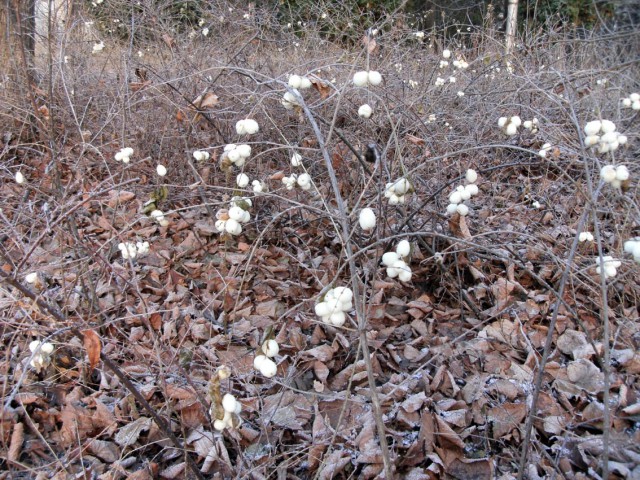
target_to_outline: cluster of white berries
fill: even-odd
[[[458,59],[453,61],[453,65],[455,68],[462,69],[466,69],[470,66],[469,65],[464,59]]]
[[[624,251],[633,255],[635,262],[640,263],[640,237],[626,241],[624,244]]]
[[[311,176],[307,173],[303,173],[299,175],[295,174],[295,173],[288,177],[286,176],[282,178],[282,181],[285,186],[287,190],[292,190],[297,185],[303,190],[308,190],[311,188],[312,184]]]
[[[347,318],[346,313],[353,308],[353,293],[351,289],[347,287],[336,287],[328,291],[325,295],[323,300],[315,305],[315,312],[322,320],[326,324],[341,328],[345,323]]]
[[[302,157],[299,153],[295,152],[294,152],[290,159],[290,162],[293,167],[298,167],[302,165]]]
[[[234,424],[232,415],[239,415],[242,409],[242,405],[232,394],[228,393],[223,396],[222,401],[222,407],[224,411],[223,419],[218,419],[214,420],[213,426],[217,431],[221,431],[228,427],[233,428]]]
[[[584,232],[580,232],[578,239],[579,239],[579,242],[592,242],[594,241],[594,237],[592,233],[588,231],[582,231]]]
[[[371,208],[363,208],[359,215],[359,224],[362,229],[366,231],[373,230],[376,225],[376,218],[375,214]]]
[[[312,85],[310,79],[304,76],[294,75],[289,76],[288,85],[294,89],[298,89],[302,90],[305,89],[309,89]]]
[[[215,224],[216,229],[221,233],[226,232],[235,236],[242,234],[242,224],[245,224],[250,221],[250,214],[247,209],[251,207],[252,203],[249,198],[239,197],[234,197],[231,202],[231,205],[229,209],[221,209],[216,214],[217,220]]]
[[[517,134],[517,130],[522,124],[521,118],[518,116],[513,116],[511,117],[500,117],[498,121],[498,126],[502,129],[505,134],[509,136],[513,136]]]
[[[367,119],[371,117],[373,110],[368,104],[364,104],[359,107],[358,111],[358,115],[363,118]]]
[[[353,82],[356,86],[360,87],[364,87],[368,85],[377,86],[382,82],[382,78],[381,74],[377,71],[359,71],[354,74],[353,78]]]
[[[156,209],[156,210],[151,211],[150,216],[153,219],[162,227],[166,227],[169,225],[169,221],[165,218],[164,213],[160,210]]]
[[[435,86],[443,86],[445,84],[445,80],[443,78],[439,77],[438,76],[435,82]]]
[[[31,358],[30,364],[36,371],[38,373],[50,363],[51,359],[51,355],[53,352],[54,348],[53,344],[47,342],[43,343],[37,340],[33,340],[29,345],[30,351],[34,354],[32,360]]]
[[[640,110],[640,94],[638,93],[632,93],[626,98],[622,99],[622,103],[623,107],[630,108],[631,108],[636,111]]]
[[[535,116],[532,120],[528,120],[524,121],[522,125],[525,129],[529,130],[534,134],[538,132],[539,128],[539,121]]]
[[[404,204],[406,200],[405,198],[407,193],[411,192],[413,187],[409,181],[405,178],[400,178],[394,182],[386,184],[384,197],[389,199],[389,204],[392,205]]]
[[[281,101],[281,104],[288,110],[292,109],[297,106],[301,106],[295,94],[288,91],[285,92]],[[294,92],[299,95],[298,89],[294,89]]]
[[[594,120],[587,123],[584,128],[586,136],[584,140],[585,146],[588,147],[598,146],[598,152],[603,153],[612,152],[618,149],[619,145],[624,145],[627,141],[627,137],[616,131],[616,126],[611,120]]]
[[[210,153],[204,150],[196,150],[193,154],[193,158],[200,162],[204,162],[205,160],[209,160],[210,155],[208,154]]]
[[[255,120],[251,119],[245,119],[239,120],[236,124],[236,131],[238,135],[248,135],[257,133],[259,130],[259,125]]]
[[[244,173],[239,173],[236,178],[236,183],[239,188],[244,188],[248,186],[250,182],[250,179],[248,175]],[[252,180],[251,183],[253,192],[257,194],[266,191],[267,187],[265,183],[259,180]]]
[[[451,215],[457,213],[461,216],[466,216],[469,212],[469,208],[463,202],[478,194],[479,190],[476,184],[478,176],[476,171],[472,169],[468,169],[465,176],[468,184],[464,186],[460,185],[449,195],[449,204],[447,207],[447,213]]]
[[[279,346],[276,340],[270,339],[264,342],[254,360],[254,366],[264,377],[271,378],[277,373],[277,364],[271,359],[279,353]]]
[[[134,152],[133,148],[129,147],[126,147],[121,149],[118,153],[116,153],[114,157],[116,161],[121,161],[126,164],[130,163],[130,158],[133,154]]]
[[[400,281],[407,282],[411,280],[412,272],[410,267],[407,262],[411,252],[411,248],[410,243],[406,240],[401,240],[396,247],[395,251],[387,252],[382,256],[382,262],[385,267],[386,265],[386,273],[388,277],[393,278],[397,277]]]
[[[548,153],[552,148],[552,146],[550,143],[546,143],[544,144],[543,144],[541,149],[539,150],[538,155],[542,158],[546,158]]]
[[[130,242],[119,243],[118,248],[121,252],[123,259],[133,259],[146,255],[150,249],[149,242],[145,241],[146,242],[138,242],[134,243]]]
[[[615,259],[611,256],[602,256],[602,264],[601,262],[601,258],[599,257],[596,258],[596,273],[600,274],[602,270],[606,278],[614,277],[617,273],[617,269],[621,266],[621,261]]]
[[[210,156],[209,152],[200,150],[197,150],[193,152],[193,156],[196,161],[204,161],[209,160]]]
[[[102,52],[102,51],[105,47],[105,45],[103,41],[98,42],[100,43],[95,43],[92,48],[92,53],[95,54]]]
[[[629,179],[630,175],[628,170],[625,165],[613,166],[615,165],[606,165],[601,168],[600,175],[602,179],[605,183],[609,183],[612,187],[616,188],[620,188],[623,182]]]
[[[222,156],[222,160],[227,159],[233,164],[239,167],[241,167],[245,164],[246,160],[251,154],[251,149],[250,145],[244,144],[237,145],[235,144],[229,144],[224,147],[224,150]]]

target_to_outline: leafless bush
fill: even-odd
[[[445,371],[462,386],[488,371],[469,363],[461,340],[473,345],[495,321],[527,326],[527,334],[512,356],[532,372],[514,398],[525,403],[545,346],[541,333],[560,310],[562,329],[583,330],[600,358],[603,302],[610,308],[612,349],[636,348],[638,310],[637,265],[626,259],[619,277],[604,284],[593,272],[598,252],[622,258],[622,242],[638,234],[638,112],[621,108],[621,99],[639,89],[637,32],[579,33],[565,29],[526,33],[508,58],[496,31],[462,24],[454,37],[439,29],[418,33],[400,12],[382,18],[367,32],[347,30],[341,39],[326,33],[340,31],[345,19],[332,16],[333,3],[320,1],[307,24],[282,26],[273,10],[214,2],[200,16],[177,25],[144,3],[127,25],[113,12],[126,11],[130,2],[107,0],[103,9],[77,11],[35,51],[36,84],[21,84],[23,63],[7,58],[0,93],[3,142],[1,221],[3,271],[19,280],[32,271],[43,276],[34,288],[39,298],[62,309],[65,322],[54,321],[13,286],[2,289],[4,351],[2,396],[15,400],[17,392],[60,384],[67,395],[109,403],[121,423],[138,415],[107,370],[92,373],[70,328],[99,331],[104,353],[135,379],[152,406],[180,426],[172,430],[201,455],[191,435],[203,435],[216,453],[204,473],[265,478],[277,469],[330,479],[332,471],[372,478],[386,468],[404,476],[433,462],[403,459],[421,429],[398,405],[426,390],[423,419],[444,406],[445,392],[431,382]],[[207,384],[213,370],[229,363],[234,375],[224,387],[246,402],[245,427],[222,437],[212,432]],[[500,474],[513,474],[521,436],[494,437],[477,418],[455,431],[469,449],[484,450]],[[350,285],[357,291],[356,320],[344,329],[324,328],[312,308],[330,286]],[[611,119],[628,138],[628,144],[607,157],[584,147],[584,123],[601,118]],[[91,425],[73,431],[63,415],[61,438],[42,433],[45,444],[67,456],[50,464],[51,470],[77,469],[73,450],[94,438]],[[215,233],[215,216],[236,194],[252,197],[251,221],[238,238]],[[391,282],[379,266],[380,257],[404,237],[413,242],[412,283]],[[446,216],[447,198],[471,167],[480,173],[480,194],[467,218]],[[251,158],[241,170],[221,162],[224,145],[246,141],[235,132],[237,120],[255,118],[261,130],[249,139]],[[259,377],[250,364],[267,331],[282,345],[277,382]],[[31,339],[52,339],[62,353],[54,359],[55,372],[31,373],[25,347]],[[538,425],[531,457],[540,460],[540,473],[560,470],[555,450],[563,441]],[[379,422],[364,425],[379,456],[347,468],[340,450],[364,451],[355,413],[371,418]],[[599,170],[605,163],[627,164],[632,180],[618,191],[599,184]],[[308,76],[314,87],[302,93],[304,104],[285,110],[282,100],[292,74]],[[514,115],[539,121],[539,130],[506,137],[497,119]],[[404,176],[416,189],[404,205],[389,205],[384,186]],[[122,260],[118,243],[147,240],[152,254],[134,261]],[[23,424],[51,406],[38,396],[38,410],[15,401],[4,406]],[[280,179],[294,171],[310,173],[314,188],[288,191]],[[360,69],[382,72],[381,86],[357,88],[351,79]],[[239,171],[269,186],[261,196],[235,185]],[[379,221],[373,234],[357,228],[361,208],[372,207]],[[139,444],[142,458],[159,454],[157,431]],[[417,352],[434,352],[414,364],[397,353],[408,345]],[[164,212],[170,226],[160,227],[148,214],[148,202]],[[583,230],[597,232],[597,247],[572,241]],[[130,164],[113,160],[122,147],[134,148]],[[381,161],[368,164],[364,152],[376,143]],[[167,455],[154,468],[170,469],[180,462]],[[197,162],[191,154],[198,149],[211,153],[209,162]],[[91,450],[96,471],[103,471],[105,457]],[[371,119],[360,118],[358,108],[366,103],[374,110]],[[625,379],[629,399],[638,393],[635,379]],[[304,167],[291,167],[292,153],[300,153]],[[383,413],[390,422],[386,437],[380,434]],[[280,401],[291,418],[276,417]],[[433,463],[432,471],[443,472],[452,465]],[[158,163],[168,168],[165,178],[155,174]],[[552,144],[545,159],[538,155],[544,143]],[[501,458],[493,455],[499,443],[507,449]],[[452,385],[449,394],[459,402],[459,387]],[[485,401],[492,408],[501,403],[493,397]],[[121,466],[138,470],[144,461]],[[563,434],[576,432],[565,422]],[[15,183],[18,171],[26,182]]]

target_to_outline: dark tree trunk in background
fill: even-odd
[[[20,44],[25,50],[25,52],[32,60],[35,53],[35,10],[36,0],[5,0],[5,8],[8,13],[5,17],[6,21],[6,36],[15,36]]]

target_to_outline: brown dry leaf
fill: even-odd
[[[504,403],[504,404],[491,408],[487,414],[487,419],[493,422],[493,438],[497,440],[509,433],[520,425],[526,414],[527,410],[525,403]]]
[[[406,140],[414,144],[414,145],[421,146],[425,145],[425,140],[421,138],[415,136],[411,134],[404,135]]]
[[[586,358],[596,353],[593,348],[586,338],[584,332],[569,329],[559,336],[556,343],[559,350],[563,353],[572,356],[574,360],[581,358]]]
[[[90,365],[89,371],[92,372],[98,363],[100,359],[101,349],[101,343],[100,338],[96,332],[92,330],[86,330],[82,332],[83,334],[83,340],[84,346],[88,356]]]
[[[496,302],[495,308],[500,309],[504,308],[508,303],[510,299],[512,291],[516,288],[517,284],[504,278],[499,278],[492,284],[490,288]]]
[[[366,48],[369,54],[372,54],[377,48],[377,43],[373,37],[369,37],[369,36],[365,34],[362,39],[362,43],[365,48]]]
[[[112,463],[117,461],[121,457],[121,452],[117,445],[112,442],[95,439],[89,443],[88,448],[89,452],[94,455],[98,457],[104,461],[108,463]]]
[[[171,49],[173,49],[175,46],[175,39],[168,34],[166,33],[162,35],[162,39],[167,46]]]
[[[135,193],[127,191],[122,190],[116,191],[118,190],[111,190],[109,193],[109,197],[107,200],[107,204],[110,208],[114,208],[118,205],[125,203],[132,200],[136,197]]]
[[[202,110],[216,106],[219,102],[219,97],[211,92],[206,92],[205,94],[197,97],[192,103],[198,110]]]
[[[575,386],[594,394],[602,391],[604,384],[604,375],[596,365],[586,359],[580,359],[575,361],[570,362],[567,367],[567,377]]]
[[[22,450],[22,446],[24,439],[24,424],[20,422],[14,425],[8,450],[7,455],[8,460],[13,461],[17,461],[20,456]]]
[[[460,457],[456,457],[445,467],[447,473],[456,479],[461,480],[489,480],[493,478],[493,461],[487,458],[481,459],[469,459]]]
[[[130,82],[129,87],[130,88],[132,92],[138,92],[151,85],[153,83],[149,80],[142,82]]]
[[[133,445],[138,439],[142,431],[148,430],[152,423],[152,419],[145,417],[139,417],[138,419],[123,426],[117,433],[114,438],[115,442],[122,447]]]
[[[346,452],[340,449],[336,449],[327,457],[323,459],[323,466],[319,473],[318,479],[323,480],[330,480],[339,476],[346,466],[351,463],[350,455]]]
[[[481,333],[486,336],[485,338],[494,339],[517,348],[521,347],[519,326],[508,320],[504,319],[492,323],[484,328]]]
[[[436,439],[436,443],[443,448],[447,448],[448,449],[456,447],[464,451],[465,444],[456,432],[438,415],[434,415],[438,433]]]
[[[89,432],[93,431],[95,427],[92,413],[88,410],[84,408],[70,404],[67,405],[60,414],[60,420],[62,423],[60,433],[63,445],[67,446],[75,444],[79,441],[86,439]]]
[[[309,350],[305,351],[304,353],[313,357],[322,362],[327,362],[332,359],[334,354],[334,350],[331,346],[327,345],[319,345],[319,346]]]
[[[321,99],[326,99],[330,94],[331,90],[330,87],[320,80],[316,78],[310,78],[313,87],[317,90],[320,95]]]
[[[182,462],[175,465],[169,467],[165,469],[160,472],[160,477],[172,480],[179,478],[184,478],[183,473],[186,469],[186,462]]]

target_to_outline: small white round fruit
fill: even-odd
[[[271,339],[269,340],[268,340],[263,344],[262,349],[264,352],[266,356],[271,358],[276,356],[279,352],[279,346],[275,339]]]
[[[466,180],[471,184],[473,184],[477,181],[478,177],[478,175],[476,171],[472,169],[468,169],[465,175]]]
[[[376,86],[378,85],[382,82],[382,78],[381,74],[377,71],[369,71],[368,74],[368,81],[371,85]]]
[[[235,397],[231,394],[227,393],[228,394],[225,394],[222,400],[222,405],[224,410],[231,413],[235,412],[237,402]]]
[[[244,188],[248,185],[250,180],[247,174],[243,173],[239,173],[236,179],[236,182],[239,188]]]
[[[397,252],[386,252],[382,257],[382,261],[383,265],[389,267],[399,260],[399,256]]]
[[[408,267],[407,269],[403,269],[398,272],[398,279],[403,282],[408,282],[410,281],[412,277],[412,273],[410,269]]]
[[[457,208],[457,211],[460,216],[467,216],[469,212],[469,207],[463,204],[459,204]]]
[[[233,163],[239,162],[237,161],[241,159],[241,157],[240,152],[236,149],[234,149],[227,152],[228,159]]]
[[[371,107],[367,104],[364,104],[359,107],[358,111],[358,115],[363,118],[367,119],[371,117],[373,111]]]
[[[244,210],[238,206],[234,206],[230,208],[228,212],[229,218],[239,222],[243,219],[244,214]]]
[[[289,77],[288,83],[291,87],[296,89],[300,88],[302,80],[300,76],[294,74]]]
[[[270,359],[265,357],[265,359],[261,366],[260,371],[265,377],[270,378],[271,378],[276,375],[277,371],[277,365]]]
[[[399,256],[404,257],[408,257],[410,254],[411,248],[410,243],[406,240],[401,240],[398,244],[396,248],[396,252]]]
[[[242,158],[248,158],[251,154],[251,146],[247,144],[241,144],[236,147],[236,149]]]
[[[260,370],[261,370],[262,365],[267,358],[266,355],[264,355],[260,354],[262,355],[257,355],[254,359],[254,360],[253,364],[255,369]]]
[[[332,313],[329,318],[329,323],[334,326],[339,327],[343,326],[345,324],[346,320],[346,315],[344,311],[337,311],[333,313]]]
[[[366,231],[373,230],[376,225],[376,218],[375,214],[371,208],[365,208],[360,211],[359,217],[359,223],[361,228]]]
[[[320,302],[315,305],[315,306],[314,310],[316,314],[317,315],[321,317],[327,316],[331,314],[331,310],[330,310],[328,305],[327,302]]]
[[[356,86],[361,87],[365,87],[368,83],[368,72],[364,71],[359,71],[354,74],[353,78],[353,82]]]
[[[584,131],[587,136],[591,136],[596,135],[600,132],[602,124],[599,120],[594,120],[587,123],[584,128]]]
[[[221,420],[215,420],[213,426],[214,424],[214,429],[218,431],[221,431],[225,429],[227,425],[225,421]]]

